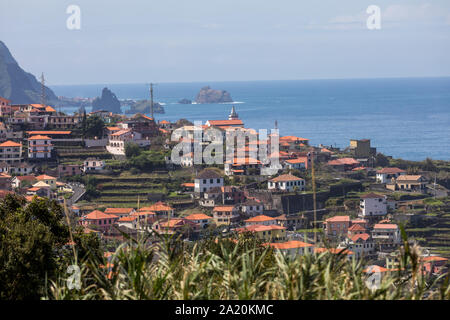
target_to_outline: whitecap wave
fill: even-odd
[[[218,103],[221,104],[243,104],[246,102],[236,101],[232,101],[234,102],[230,102]]]

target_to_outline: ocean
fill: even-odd
[[[450,160],[450,78],[397,78],[393,79],[310,80],[223,82],[167,83],[159,83],[154,86],[154,101],[162,103],[165,109],[165,114],[155,114],[156,119],[173,121],[183,118],[193,121],[226,119],[233,104],[246,127],[256,129],[273,129],[277,120],[280,135],[293,135],[309,139],[312,145],[324,144],[344,148],[348,146],[350,139],[371,139],[371,145],[384,154],[410,160],[423,160],[428,157],[435,159]],[[119,99],[148,99],[149,93],[148,84],[100,84],[98,85],[69,85],[51,86],[57,96],[76,97],[95,97],[100,95],[102,88],[106,86],[114,92]],[[206,85],[214,89],[227,90],[233,99],[234,103],[218,104],[201,104],[183,105],[176,102],[184,98],[193,100],[200,89]],[[74,108],[61,108],[64,112],[73,113]]]

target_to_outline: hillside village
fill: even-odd
[[[420,244],[424,249],[422,253],[423,273],[438,274],[447,272],[450,233],[449,162],[429,160],[416,162],[394,159],[377,152],[369,139],[351,140],[347,148],[341,149],[322,145],[312,146],[307,138],[280,135],[278,152],[269,154],[269,158],[279,158],[280,168],[271,176],[261,174],[265,166],[260,160],[251,158],[248,153],[270,145],[270,139],[261,139],[256,131],[245,127],[234,106],[226,119],[208,120],[201,128],[204,136],[210,130],[244,132],[255,137],[256,141],[246,143],[244,150],[236,149],[234,159],[223,164],[194,164],[195,126],[184,118],[174,123],[164,120],[158,121],[143,114],[127,116],[100,110],[89,113],[81,111],[69,116],[50,106],[39,104],[16,104],[0,96],[0,198],[12,193],[23,195],[29,203],[36,197],[53,199],[63,205],[73,224],[83,228],[85,233],[95,233],[111,251],[127,238],[123,235],[136,238],[145,233],[152,233],[154,242],[162,235],[180,237],[188,242],[211,236],[233,240],[245,234],[254,236],[263,244],[291,256],[319,253],[344,254],[350,259],[363,259],[368,268],[374,264],[387,273],[397,270],[399,251],[403,243],[401,229],[405,229],[409,242]],[[182,155],[180,164],[173,164],[170,151],[180,142],[192,151]],[[189,137],[172,142],[172,131],[182,127]],[[245,159],[239,158],[239,151],[244,151]]]

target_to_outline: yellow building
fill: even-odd
[[[226,205],[222,206],[218,206],[214,207],[213,212],[213,218],[216,225],[229,225],[235,223],[240,220],[240,216],[237,208],[233,205]]]
[[[236,229],[237,232],[240,233],[250,232],[254,234],[256,238],[263,241],[264,243],[285,242],[286,240],[286,228],[281,226],[275,225],[265,225],[257,224],[255,225],[250,225],[246,227]]]
[[[36,177],[36,180],[41,181],[42,181],[46,184],[49,185],[51,190],[56,190],[57,186],[56,184],[57,180],[57,178],[47,175],[43,174]]]

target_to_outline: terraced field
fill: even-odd
[[[148,194],[164,194],[166,201],[170,201],[185,200],[191,198],[187,195],[180,195],[175,192],[179,187],[180,183],[192,181],[191,173],[185,169],[184,173],[178,173],[175,179],[170,174],[144,173],[134,175],[127,171],[123,172],[119,175],[96,174],[91,176],[95,177],[97,190],[100,192],[100,196],[90,201],[91,204],[95,204],[99,206],[122,207],[137,207],[138,199],[141,207],[151,203],[148,199]]]
[[[449,200],[446,200],[446,204],[440,208],[438,212],[433,212],[433,215],[428,214],[427,216],[432,217],[428,223],[422,227],[407,228],[406,230],[409,237],[413,237],[422,239],[419,243],[423,246],[429,248],[434,253],[443,255],[445,257],[450,258],[450,215]]]

